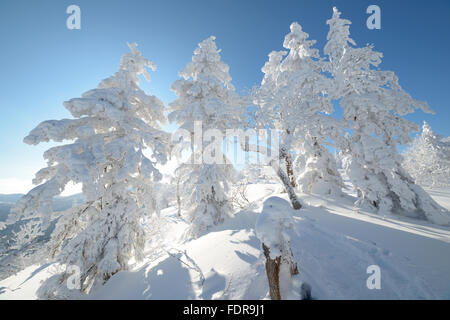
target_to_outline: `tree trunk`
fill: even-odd
[[[276,172],[278,176],[283,184],[287,192],[292,205],[295,210],[299,210],[302,206],[296,194],[294,189],[291,184],[288,177],[281,167],[274,165],[276,164],[272,161],[271,163],[272,167]]]
[[[285,160],[286,170],[287,175],[293,188],[297,187],[296,186],[294,175],[293,164],[292,157],[288,149],[284,146],[283,145],[280,149],[281,155],[280,153],[280,158],[282,158]],[[291,133],[290,129],[286,129],[286,132],[289,137]],[[290,139],[291,138],[287,139],[290,140]]]
[[[296,186],[294,175],[292,160],[292,156],[290,154],[286,154],[285,156],[286,170],[287,175],[290,181],[292,187],[295,188]]]
[[[272,300],[281,300],[281,297],[279,283],[279,273],[280,269],[281,257],[279,256],[274,259],[271,259],[270,254],[270,250],[263,242],[262,246],[264,254],[266,258],[265,269],[266,267],[266,272],[269,284],[269,292]]]
[[[288,176],[287,175],[278,164],[277,161],[284,159],[285,161],[287,154],[285,147],[280,148],[280,153],[278,159],[274,159],[270,161],[270,165],[275,171],[285,188],[286,192],[287,192],[292,205],[295,210],[299,210],[302,206],[298,199],[294,189]],[[244,151],[249,152],[249,151],[256,152],[263,154],[268,154],[267,150],[261,151],[259,145],[251,145],[247,143],[241,141],[241,146]]]
[[[297,263],[293,259],[293,255],[290,247],[282,249],[282,256],[277,256],[274,260],[270,256],[270,248],[263,243],[262,246],[266,262],[265,264],[266,272],[269,284],[269,292],[272,300],[281,300],[280,286],[279,279],[280,268],[282,263],[289,265],[290,275],[292,277],[299,274]]]

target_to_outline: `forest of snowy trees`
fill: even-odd
[[[179,215],[191,226],[183,237],[188,241],[208,232],[211,227],[221,224],[236,213],[236,196],[245,197],[244,192],[233,193],[235,186],[246,187],[250,179],[259,179],[261,167],[272,170],[271,181],[277,182],[288,196],[293,208],[302,211],[301,193],[339,197],[344,187],[341,172],[346,174],[357,192],[355,206],[376,213],[389,212],[445,226],[450,226],[450,213],[430,197],[423,187],[448,186],[450,182],[450,140],[434,133],[427,123],[423,124],[422,134],[412,140],[412,134],[421,128],[404,117],[418,109],[429,114],[434,112],[425,102],[418,101],[402,89],[394,72],[381,69],[382,53],[375,51],[373,45],[359,46],[350,36],[350,21],[343,18],[335,7],[330,18],[326,45],[320,50],[298,22],[293,22],[282,43],[284,50],[270,52],[262,71],[264,75],[260,83],[245,94],[238,93],[232,85],[229,66],[223,62],[214,35],[199,43],[191,59],[170,88],[178,98],[166,106],[158,97],[147,95],[140,87],[140,76],[150,80],[148,70],[156,71],[156,65],[142,55],[135,44],[129,44],[130,52],[123,55],[116,73],[100,82],[97,87],[63,103],[73,118],[41,122],[23,141],[32,145],[50,141],[62,143],[45,151],[46,167],[37,172],[33,182],[36,186],[18,202],[11,212],[8,222],[27,221],[15,246],[22,246],[45,230],[54,218],[53,199],[63,192],[68,183],[81,184],[84,201],[61,213],[42,259],[60,263],[62,269],[40,285],[39,298],[69,298],[88,293],[105,283],[116,273],[143,259],[145,242],[159,233],[147,231],[157,225],[160,210],[167,206],[168,197],[175,199]],[[282,230],[291,226],[290,216],[272,209],[268,201],[267,209],[258,221],[257,232],[267,259],[269,281],[287,262],[293,278],[298,272],[292,261],[288,238]],[[225,151],[226,131],[265,133],[257,139],[238,137],[236,145],[240,150],[269,160],[265,162],[248,163],[242,173]],[[80,286],[74,291],[67,288],[67,266],[78,266],[80,274]],[[161,181],[163,175],[158,168],[170,159],[176,159],[177,167],[164,187]],[[169,122],[180,128],[175,132],[166,132],[163,126]],[[271,298],[280,298],[280,290],[271,284]],[[336,107],[342,110],[342,118],[334,117]],[[267,135],[278,141],[261,142]],[[407,145],[407,149],[402,155],[398,147]],[[308,298],[308,290],[297,298]],[[247,180],[243,186],[242,177],[246,175]]]
[[[450,139],[434,133],[428,123],[424,122],[421,135],[420,135],[414,139],[411,145],[405,152],[403,166],[408,173],[412,176],[417,184],[429,187],[446,187],[450,186]]]

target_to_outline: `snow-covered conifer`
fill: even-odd
[[[332,106],[328,93],[334,82],[322,72],[323,64],[317,49],[311,48],[316,41],[308,39],[309,35],[303,31],[299,23],[292,23],[290,27],[290,33],[286,35],[283,46],[290,51],[272,52],[269,56],[269,60],[261,70],[265,73],[256,101],[268,121],[272,123],[274,129],[280,130],[281,150],[286,150],[284,160],[287,174],[293,186],[297,183],[302,191],[328,194],[339,192],[342,184],[334,159],[324,145],[328,143],[326,137],[332,139],[340,134],[339,124],[335,119],[324,115],[332,113]],[[299,157],[304,159],[298,180],[294,176],[291,151],[296,145],[300,151]]]
[[[173,83],[171,88],[179,98],[169,104],[170,109],[169,120],[174,121],[183,129],[189,133],[195,145],[188,161],[179,166],[177,174],[180,180],[182,202],[187,212],[187,216],[190,223],[189,236],[197,236],[209,227],[221,223],[231,213],[232,209],[228,198],[229,184],[234,181],[235,175],[234,168],[222,153],[222,138],[217,136],[209,142],[205,134],[208,130],[215,130],[224,137],[226,129],[233,129],[240,125],[241,115],[244,111],[244,99],[236,93],[232,85],[228,66],[222,61],[215,42],[215,37],[211,36],[200,43],[194,52],[192,59],[180,73],[182,78]],[[205,161],[204,157],[209,148],[215,145],[215,158],[219,161]],[[199,134],[201,141],[194,141],[194,130],[196,123],[202,128]]]
[[[333,156],[324,145],[317,142],[319,140],[323,139],[323,136],[311,137],[308,133],[300,146],[299,151],[299,156],[303,158],[305,162],[301,172],[298,177],[297,182],[301,191],[306,193],[325,194],[340,194],[343,183],[337,167],[336,159]]]
[[[356,48],[355,43],[349,36],[349,27],[350,21],[340,18],[340,12],[334,7],[332,18],[326,22],[330,27],[324,52],[328,55],[330,69],[335,81],[333,97],[341,99],[340,104],[343,110],[343,119],[350,132],[346,144],[338,147],[346,154],[344,167],[358,194],[357,206],[384,211],[390,211],[410,216],[426,219],[432,222],[445,225],[450,223],[450,216],[447,210],[438,205],[422,188],[415,184],[411,177],[401,168],[401,158],[396,145],[410,143],[410,133],[418,130],[418,126],[403,117],[416,109],[420,109],[431,114],[432,111],[425,102],[416,101],[402,89],[394,72],[378,70],[378,66],[381,62],[382,54],[373,50],[372,46]]]
[[[44,121],[31,131],[24,141],[32,145],[52,140],[58,143],[68,139],[71,143],[54,147],[44,153],[48,166],[38,172],[33,182],[38,185],[20,200],[13,211],[15,220],[21,216],[40,217],[46,223],[51,220],[53,198],[61,193],[69,182],[81,183],[85,202],[66,211],[59,220],[49,243],[50,258],[54,258],[63,265],[76,265],[80,270],[80,290],[88,293],[94,285],[102,284],[118,271],[127,269],[130,258],[141,259],[144,246],[144,234],[140,221],[145,214],[150,214],[156,208],[151,184],[161,178],[161,173],[155,168],[156,162],[165,163],[169,136],[159,129],[159,124],[165,122],[164,105],[156,96],[148,96],[139,87],[139,75],[143,75],[149,80],[146,68],[155,69],[155,65],[137,50],[136,44],[131,44],[131,52],[123,55],[118,72],[101,82],[97,88],[86,92],[81,97],[64,102],[64,106],[68,109],[74,118],[68,119]],[[69,275],[63,272],[50,278],[38,291],[42,298],[67,297],[65,281]],[[151,151],[151,158],[144,156],[143,151],[148,147]]]
[[[450,186],[450,139],[434,133],[428,123],[424,122],[421,135],[414,139],[411,145],[405,152],[403,165],[406,170],[414,179],[417,184],[430,187],[446,187]]]

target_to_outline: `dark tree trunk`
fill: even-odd
[[[282,256],[277,256],[274,260],[270,256],[270,248],[263,243],[262,246],[264,254],[266,261],[265,265],[269,286],[269,292],[272,300],[281,300],[280,286],[279,281],[279,276],[281,264],[285,264],[289,265],[290,272],[291,278],[299,273],[297,263],[293,260],[293,256],[292,252],[290,248],[285,248],[282,251]]]
[[[269,284],[269,292],[272,300],[281,300],[281,297],[279,285],[279,274],[281,261],[281,257],[276,257],[275,259],[271,259],[270,254],[270,249],[263,243],[262,245],[264,254],[266,258],[265,266],[268,280]]]
[[[296,185],[294,175],[292,160],[292,156],[290,154],[286,154],[285,158],[286,166],[286,172],[290,181],[291,186],[295,189]]]
[[[286,170],[287,175],[293,188],[297,187],[296,186],[294,175],[293,165],[292,161],[292,157],[289,150],[287,150],[284,146],[280,148],[281,155],[280,153],[280,158],[282,158],[285,160]],[[286,132],[289,136],[292,132],[288,129],[286,129]]]

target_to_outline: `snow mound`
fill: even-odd
[[[269,197],[264,203],[263,209],[256,223],[256,234],[259,240],[267,246],[270,250],[270,255],[272,259],[282,255],[280,246],[280,242],[287,243],[290,238],[286,231],[294,228],[294,221],[292,213],[292,209],[290,203],[283,199],[278,197]]]

